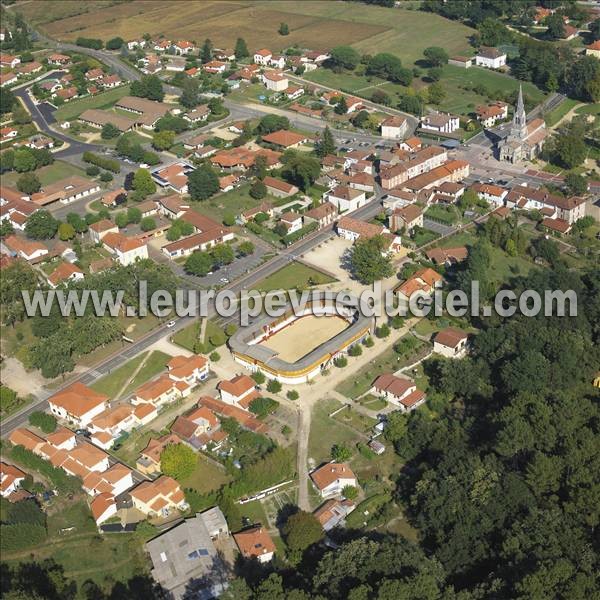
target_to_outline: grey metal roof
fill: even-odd
[[[187,519],[145,544],[146,550],[150,555],[153,564],[152,575],[155,580],[171,593],[172,597],[177,600],[187,597],[193,589],[199,598],[210,598],[216,596],[222,587],[224,569],[201,514],[197,514],[194,518]]]

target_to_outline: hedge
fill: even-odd
[[[120,163],[117,160],[106,158],[88,151],[84,152],[82,157],[85,162],[93,164],[103,169],[110,171],[114,173],[119,173],[121,169]]]
[[[70,476],[61,469],[53,467],[51,463],[36,455],[22,446],[15,446],[10,452],[10,457],[15,461],[27,469],[34,469],[44,476],[48,478],[56,489],[63,492],[75,492],[81,489],[82,482],[78,478]]]

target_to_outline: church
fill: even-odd
[[[544,120],[540,118],[534,119],[528,123],[527,122],[522,93],[522,87],[520,86],[517,104],[508,136],[501,140],[498,145],[499,160],[515,163],[524,160],[531,160],[538,156],[543,146],[547,133]]]

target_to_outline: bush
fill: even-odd
[[[88,151],[83,153],[82,158],[84,162],[90,163],[108,171],[115,173],[120,173],[120,164],[117,160],[106,158]]]
[[[348,352],[349,356],[356,357],[356,356],[360,356],[362,353],[362,347],[358,344],[354,344],[349,348]]]
[[[374,346],[374,340],[370,336],[366,338],[365,338],[363,342],[363,344],[366,346],[364,347],[370,348]]]
[[[189,447],[183,444],[168,444],[160,455],[161,469],[164,474],[172,477],[177,480],[181,480],[190,476],[196,467],[198,462],[198,455]]]
[[[344,356],[340,356],[334,359],[334,365],[339,368],[343,368],[347,366],[348,362],[347,358]]]
[[[227,336],[230,337],[237,331],[237,327],[234,323],[231,323],[227,324],[224,331]]]
[[[294,401],[298,400],[299,396],[299,395],[298,391],[294,390],[289,390],[286,395],[286,396],[289,400]]]
[[[390,334],[390,329],[388,325],[384,323],[380,326],[376,328],[376,336],[381,339],[381,338],[385,338],[389,336]]]
[[[53,433],[56,429],[57,423],[56,419],[53,415],[40,411],[34,411],[29,417],[29,423],[34,426],[38,427],[40,429],[45,433]]]
[[[217,362],[219,361],[221,357],[219,353],[215,351],[213,351],[209,356],[210,360],[213,362]]]
[[[278,381],[273,379],[267,383],[267,390],[271,393],[276,393],[280,392],[282,388],[282,384]]]
[[[110,173],[106,171],[104,171],[100,176],[100,181],[105,182],[109,182],[113,180],[113,175]]]
[[[91,176],[89,177],[94,177],[100,174],[100,170],[98,166],[92,165],[86,168],[86,175]]]
[[[276,411],[279,406],[279,402],[270,398],[265,397],[261,397],[255,399],[250,402],[249,409],[252,412],[257,415],[257,417],[262,419]]]
[[[404,319],[398,315],[396,315],[391,319],[390,323],[393,329],[399,329],[403,326],[404,322]]]
[[[355,487],[350,485],[346,485],[342,490],[342,496],[347,499],[350,500],[355,500],[358,495],[358,489]]]
[[[255,381],[257,385],[263,385],[266,380],[266,378],[264,374],[260,371],[255,371],[251,376],[254,381]]]
[[[349,460],[352,455],[352,451],[347,445],[343,444],[334,444],[331,449],[331,457],[333,461],[340,462],[345,462]]]

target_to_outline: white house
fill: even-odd
[[[428,115],[422,118],[421,123],[421,129],[429,131],[434,131],[440,133],[452,133],[460,127],[460,121],[459,117],[454,115],[441,113],[433,113],[435,114]]]
[[[99,525],[113,516],[117,513],[117,506],[113,495],[107,492],[103,492],[95,496],[90,504],[90,508],[97,525]]]
[[[285,90],[289,87],[289,81],[287,77],[281,73],[276,71],[268,71],[262,74],[262,80],[267,89],[278,92],[281,92]]]
[[[348,486],[357,487],[357,480],[355,475],[348,465],[341,463],[330,462],[320,467],[311,472],[310,476],[315,486],[323,498],[324,497],[341,494],[344,487]]]
[[[504,206],[504,200],[508,194],[508,189],[492,184],[474,183],[471,188],[478,196],[480,198],[496,206]]]
[[[208,376],[210,369],[210,363],[208,359],[200,355],[196,355],[188,357],[182,355],[178,355],[171,358],[167,364],[168,374],[169,378],[174,381],[182,381],[187,384],[192,385],[201,381],[205,380]]]
[[[120,233],[108,233],[102,237],[103,246],[110,252],[114,254],[121,265],[126,266],[135,262],[135,261],[148,258],[148,251],[146,243],[134,237],[128,237]]]
[[[222,381],[217,385],[220,395],[221,400],[225,403],[240,407],[247,410],[251,401],[260,396],[256,388],[256,384],[253,379],[246,375],[237,375],[231,379]]]
[[[376,379],[370,391],[375,394],[396,405],[404,412],[412,410],[423,404],[426,400],[426,396],[424,392],[418,389],[415,383],[407,379],[390,374],[383,374]]]
[[[506,65],[507,54],[496,49],[498,48],[482,46],[479,50],[475,57],[475,62],[476,66],[480,66],[492,69],[498,69]]]
[[[355,189],[344,185],[340,185],[323,195],[323,200],[329,202],[335,206],[340,213],[347,212],[351,212],[367,204],[368,200],[364,191]]]
[[[434,351],[448,358],[461,358],[465,356],[467,351],[468,334],[461,330],[453,327],[449,327],[438,332],[434,339]]]
[[[232,535],[242,556],[247,559],[255,559],[261,563],[266,563],[271,561],[276,550],[275,545],[267,531],[260,525],[251,528],[243,530]]]
[[[279,220],[286,226],[288,234],[294,233],[302,228],[302,216],[299,214],[292,211],[289,211],[282,214]]]
[[[52,413],[60,418],[73,423],[76,427],[86,427],[93,419],[107,408],[108,397],[93,390],[80,382],[75,382],[63,390],[56,393],[48,399],[49,406]]]
[[[408,122],[406,118],[399,116],[390,116],[381,122],[381,133],[382,137],[392,139],[400,139],[408,132]]]
[[[267,49],[261,49],[254,54],[254,63],[260,65],[268,65],[272,57],[272,52]]]
[[[25,479],[26,475],[23,471],[13,466],[3,462],[0,462],[0,493],[2,497],[6,498],[20,487],[21,482]]]

